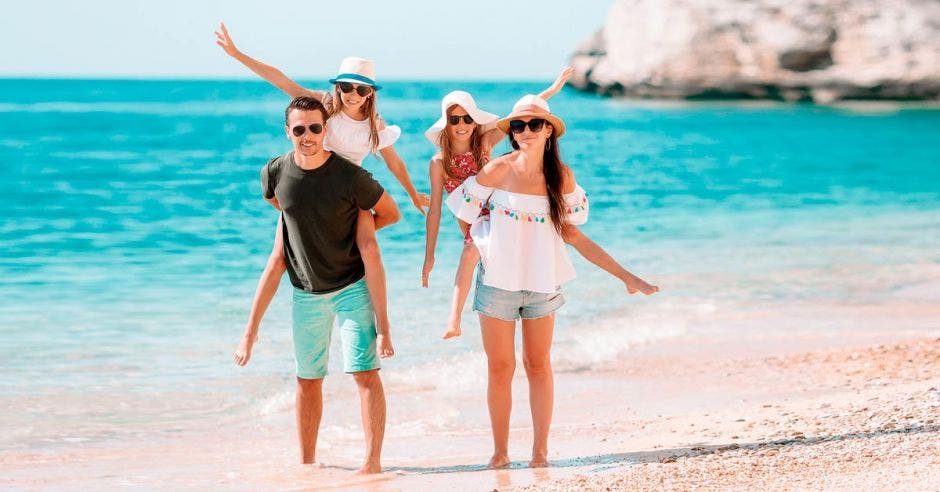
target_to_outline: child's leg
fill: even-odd
[[[451,311],[449,318],[447,330],[442,337],[445,339],[461,335],[461,329],[460,325],[462,312],[470,289],[473,276],[473,271],[480,258],[479,252],[472,240],[466,240],[458,267],[455,282]]]
[[[249,362],[253,345],[257,341],[260,323],[270,303],[277,292],[281,278],[286,270],[286,264],[283,250],[282,225],[283,218],[279,218],[276,231],[274,245],[270,254],[264,270],[259,280],[253,300],[251,309],[242,340],[235,354],[235,364],[243,366]]]
[[[390,327],[387,310],[387,298],[386,277],[379,247],[377,242],[374,218],[372,212],[368,210],[360,210],[357,223],[356,242],[362,258],[365,270],[365,279],[375,314],[378,348],[380,356],[387,357],[393,354],[389,333]]]

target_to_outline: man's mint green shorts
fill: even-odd
[[[329,351],[334,320],[338,322],[342,344],[344,372],[351,373],[378,369],[380,365],[376,349],[376,332],[374,312],[364,278],[340,290],[326,294],[312,294],[295,288],[293,295],[293,338],[295,353],[297,377],[304,379],[320,379],[328,374]]]

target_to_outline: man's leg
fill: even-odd
[[[386,403],[383,386],[380,378],[378,369],[368,371],[353,373],[360,394],[361,415],[366,447],[366,456],[365,461],[358,473],[381,473],[381,456],[386,420]]]
[[[295,353],[297,376],[297,391],[295,406],[302,463],[311,464],[315,462],[318,431],[322,415],[322,382],[328,371],[328,359],[333,317],[330,307],[329,295],[316,295],[294,289],[293,302],[293,338]]]
[[[386,418],[386,402],[383,387],[378,372],[380,363],[377,351],[375,316],[364,278],[338,292],[333,301],[333,307],[338,323],[343,346],[344,364],[344,371],[353,375],[359,389],[363,430],[366,443],[366,457],[360,473],[377,473],[381,471],[381,454]]]
[[[297,377],[296,411],[297,425],[301,450],[302,464],[313,464],[316,460],[316,445],[322,414],[322,385],[323,379],[305,379]]]

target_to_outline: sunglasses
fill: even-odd
[[[509,127],[513,134],[522,134],[527,126],[532,133],[538,132],[541,130],[546,122],[546,120],[541,118],[534,118],[527,122],[522,120],[511,120],[509,123]]]
[[[450,125],[457,125],[462,119],[465,124],[470,124],[474,123],[473,118],[468,114],[466,115],[453,115],[448,117],[448,121]]]
[[[299,137],[305,134],[307,128],[303,126],[296,126],[291,129],[294,136]],[[309,124],[309,130],[314,134],[320,134],[323,130],[323,124]]]
[[[359,96],[364,97],[369,94],[372,90],[371,86],[361,85],[354,88],[353,84],[348,82],[338,82],[337,86],[338,85],[342,93],[349,93],[355,90]]]

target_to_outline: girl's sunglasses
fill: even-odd
[[[520,134],[524,132],[526,126],[534,133],[541,130],[546,122],[546,120],[541,118],[534,118],[527,122],[522,120],[511,120],[509,123],[510,130],[515,134]]]
[[[473,118],[468,114],[466,115],[453,115],[448,117],[448,121],[450,125],[457,125],[462,119],[465,124],[470,124],[474,123]]]
[[[314,134],[320,134],[323,130],[323,124],[309,124],[309,130]],[[294,136],[299,137],[303,135],[306,131],[306,127],[302,126],[296,126],[291,129]]]
[[[357,86],[354,88],[353,84],[348,82],[338,82],[337,86],[338,85],[342,93],[349,93],[355,90],[359,96],[364,97],[369,94],[372,90],[371,86],[361,85]]]

